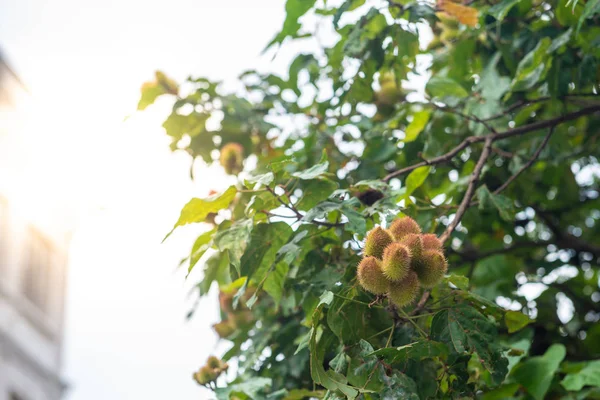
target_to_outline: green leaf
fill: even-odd
[[[591,386],[600,387],[600,360],[596,360],[592,361],[586,362],[583,368],[577,372],[567,374],[560,384],[567,390],[572,391],[580,391],[585,386]]]
[[[588,0],[586,3],[580,18],[578,20],[576,32],[579,33],[581,27],[585,20],[593,17],[595,14],[600,13],[600,0]]]
[[[514,216],[514,208],[512,200],[506,196],[493,194],[488,190],[487,185],[482,185],[477,191],[477,196],[479,200],[479,209],[482,210],[494,208],[498,210],[502,219],[508,221],[512,221]]]
[[[463,304],[459,304],[449,309],[436,313],[432,320],[431,327],[431,339],[447,344],[452,351],[460,355],[476,353],[481,360],[482,364],[490,374],[496,385],[502,382],[507,372],[507,361],[497,343],[497,331],[495,325],[486,317],[472,307]]]
[[[188,268],[188,274],[190,273],[199,260],[205,253],[210,247],[212,239],[215,234],[215,229],[202,233],[194,243],[191,251],[190,258],[190,264]]]
[[[271,268],[275,266],[274,262],[276,261],[277,255],[280,249],[288,240],[292,233],[291,227],[286,222],[269,223],[259,224],[255,226],[250,235],[250,240],[241,260],[240,272],[241,276],[245,276],[259,281],[263,279]]]
[[[343,375],[336,373],[332,370],[325,371],[323,364],[323,360],[326,346],[318,346],[317,339],[317,328],[322,315],[323,309],[325,305],[330,305],[334,299],[334,293],[327,291],[322,295],[318,304],[313,313],[312,320],[312,327],[309,340],[310,360],[310,369],[312,378],[315,383],[320,385],[331,391],[340,391],[349,399],[355,399],[359,393],[357,389],[347,384],[347,380]]]
[[[257,397],[263,390],[272,385],[272,378],[256,377],[256,376],[243,382],[231,384],[225,387],[217,388],[214,393],[215,393],[217,400],[229,400],[232,395],[240,396],[241,395],[247,396],[252,399]]]
[[[165,237],[163,241],[167,239],[173,232],[176,228],[187,224],[203,222],[210,213],[216,213],[219,211],[228,207],[234,198],[237,192],[236,186],[231,186],[224,192],[204,199],[194,198],[185,205],[182,210],[179,218],[171,231]]]
[[[292,176],[305,180],[309,180],[314,179],[322,175],[327,172],[329,166],[329,162],[325,161],[325,162],[317,164],[305,170],[293,173]]]
[[[325,395],[325,391],[316,391],[305,389],[293,389],[295,390],[290,390],[287,394],[282,400],[302,400],[306,398],[314,398],[321,399]]]
[[[316,206],[320,202],[328,199],[331,195],[338,187],[338,183],[325,178],[313,179],[305,181],[302,187],[303,192],[301,200],[298,203],[298,208],[304,210],[308,210]]]
[[[574,29],[570,28],[569,29],[559,36],[553,40],[550,46],[547,51],[548,55],[549,54],[557,50],[568,43],[570,41],[573,30]]]
[[[552,382],[553,378],[566,354],[566,350],[563,344],[553,344],[546,352],[543,356],[532,357],[514,367],[511,375],[514,381],[522,385],[527,392],[536,400],[543,400]]]
[[[511,85],[511,91],[524,91],[532,88],[537,83],[543,79],[550,68],[552,63],[552,58],[548,56],[547,52],[551,44],[551,39],[546,37],[538,42],[537,46],[522,59],[518,65],[516,73]]]
[[[446,98],[458,98],[460,99],[468,96],[469,94],[461,85],[452,79],[447,77],[433,76],[428,82],[426,86],[426,91],[431,97],[443,99]]]
[[[389,363],[396,363],[408,360],[414,360],[419,361],[427,358],[440,357],[445,357],[448,353],[448,349],[446,345],[439,342],[427,340],[411,343],[406,345],[394,348],[385,348],[375,351],[370,354],[382,357]]]
[[[411,194],[424,183],[428,176],[431,169],[431,166],[422,166],[414,170],[407,176],[406,181],[406,190],[405,197],[407,197]]]
[[[497,20],[501,22],[505,17],[514,5],[518,4],[522,0],[504,0],[501,2],[496,4],[488,9],[488,13],[491,15]]]
[[[215,244],[220,251],[227,251],[229,255],[230,261],[239,275],[240,271],[240,261],[243,254],[253,226],[253,221],[249,219],[245,219],[234,222],[231,226],[223,225],[219,226],[219,230],[215,235],[214,240]]]
[[[293,37],[297,37],[301,25],[298,21],[298,19],[308,12],[315,4],[316,0],[287,0],[285,8],[286,16],[282,29],[272,40],[265,49],[266,50],[275,44],[280,43],[289,36]]]
[[[253,190],[257,190],[264,186],[267,186],[274,181],[274,176],[273,172],[267,172],[267,173],[250,177],[245,180],[245,186]]]
[[[461,275],[451,274],[446,278],[448,282],[452,284],[458,288],[459,289],[467,291],[469,287],[469,278],[465,276]]]
[[[417,139],[418,135],[423,131],[429,120],[431,113],[428,109],[414,113],[413,115],[413,119],[407,127],[405,131],[405,137],[404,142],[411,142]]]
[[[505,313],[505,323],[508,329],[508,333],[513,333],[518,331],[522,329],[530,323],[532,322],[528,316],[521,312],[517,311],[510,311],[510,310]]]

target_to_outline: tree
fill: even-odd
[[[219,286],[222,320],[214,329],[233,346],[222,358],[237,362],[237,378],[229,383],[218,376],[228,365],[212,358],[195,376],[199,383],[214,388],[217,399],[355,399],[468,399],[571,399],[600,398],[600,292],[599,288],[600,232],[599,166],[600,144],[600,0],[502,0],[455,2],[348,0],[336,3],[311,0],[287,0],[284,26],[267,47],[271,49],[318,35],[317,29],[335,31],[334,45],[295,57],[286,76],[247,71],[240,76],[244,92],[224,94],[218,82],[191,77],[179,85],[161,73],[142,89],[141,110],[161,96],[174,98],[173,111],[163,124],[174,149],[206,163],[221,163],[227,172],[238,176],[237,184],[206,199],[195,198],[185,205],[174,227],[203,222],[210,229],[198,237],[188,258],[189,269],[203,265],[205,278],[196,286],[201,297],[215,284]],[[448,272],[436,285],[426,285],[419,274],[418,297],[408,305],[368,292],[357,278],[367,233],[406,217],[414,218],[423,232],[438,235],[447,258]],[[415,244],[409,245],[411,259],[419,261]],[[369,271],[378,271],[380,261],[372,261]],[[414,82],[424,82],[424,89],[414,89]]]

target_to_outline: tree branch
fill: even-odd
[[[530,167],[537,159],[548,142],[554,132],[555,126],[552,126],[549,131],[540,145],[533,155],[528,161],[525,165],[524,165],[516,172],[504,182],[501,186],[494,190],[493,194],[497,194],[504,190],[507,187],[524,171]]]
[[[440,241],[443,243],[448,239],[456,227],[460,222],[470,203],[475,191],[475,189],[483,168],[490,154],[493,141],[492,137],[488,136],[485,142],[484,147],[473,172],[471,175],[467,189],[459,207],[455,214],[454,218],[440,237]]]
[[[515,136],[528,133],[547,128],[552,128],[562,123],[576,119],[580,117],[600,111],[600,105],[594,105],[559,117],[526,125],[508,130],[503,132],[493,133],[481,136],[470,136],[466,138],[458,145],[443,155],[427,160],[415,164],[392,172],[385,176],[382,180],[387,182],[395,177],[411,171],[422,166],[434,165],[447,162],[460,152],[472,144],[480,142],[484,142],[489,139],[493,142]]]

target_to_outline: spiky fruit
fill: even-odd
[[[383,274],[391,281],[399,281],[405,278],[410,271],[411,257],[411,253],[409,249],[406,245],[399,243],[391,243],[384,251],[383,256],[383,260],[381,265]]]
[[[409,217],[404,217],[394,220],[390,226],[389,230],[395,240],[398,241],[410,234],[421,234],[421,229],[417,222],[413,219]]]
[[[442,251],[443,247],[442,243],[436,235],[432,234],[423,234],[422,237],[423,248],[427,250],[437,250]]]
[[[221,368],[221,362],[218,358],[214,356],[210,356],[207,360],[206,365],[213,369],[217,369]]]
[[[204,365],[200,370],[194,374],[194,378],[199,384],[204,385],[215,380],[218,376],[218,373],[217,373],[212,369],[208,366]]]
[[[423,252],[423,244],[422,240],[421,235],[412,233],[403,237],[400,242],[408,247],[411,252],[412,261],[413,269],[415,264],[420,262]]]
[[[433,288],[442,279],[448,268],[447,261],[443,253],[438,250],[424,250],[421,260],[416,269],[418,276],[418,278],[422,286],[426,288]]]
[[[381,264],[379,260],[372,256],[364,257],[357,268],[357,277],[360,284],[364,289],[374,294],[383,294],[387,292],[389,287],[389,282],[384,275],[381,269]]]
[[[379,259],[382,259],[383,252],[386,247],[393,242],[392,236],[385,230],[378,226],[370,231],[367,235],[366,239],[365,244],[364,252],[366,256],[373,256]]]
[[[227,143],[221,148],[220,153],[220,162],[227,174],[236,174],[242,171],[243,167],[243,147],[238,143]]]
[[[228,314],[228,318],[233,327],[241,329],[247,328],[253,324],[254,320],[254,316],[250,310],[239,310]]]
[[[403,307],[412,303],[415,299],[419,291],[419,281],[416,272],[410,271],[404,279],[398,282],[392,282],[389,289],[388,296],[391,302],[398,307]]]
[[[223,339],[228,337],[235,331],[235,327],[232,325],[231,321],[226,320],[220,322],[213,325],[213,328],[218,335],[219,337]]]

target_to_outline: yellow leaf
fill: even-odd
[[[449,0],[438,0],[438,6],[441,10],[454,17],[460,22],[465,25],[472,27],[476,26],[478,22],[478,10],[474,8],[460,4],[454,2]]]

